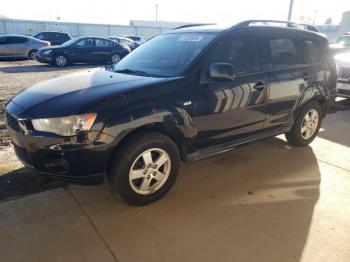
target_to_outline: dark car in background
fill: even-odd
[[[27,58],[35,60],[37,50],[43,47],[50,46],[50,42],[37,39],[29,36],[21,35],[0,35],[0,58]]]
[[[52,47],[53,46],[56,45],[60,45],[72,39],[72,38],[68,33],[60,32],[41,32],[37,34],[34,37],[41,40],[45,40],[50,42]]]
[[[106,38],[94,37],[78,37],[66,42],[59,46],[54,46],[38,50],[36,57],[37,61],[44,63],[49,63],[55,65],[59,67],[63,67],[68,65],[72,63],[88,63],[92,62],[107,63],[117,63],[125,56],[130,52],[128,50],[119,44],[111,40]]]
[[[284,133],[289,143],[294,146],[307,146],[315,139],[328,109],[336,94],[337,79],[335,62],[330,53],[327,39],[315,32],[296,28],[291,22],[283,22],[288,26],[270,26],[264,20],[262,25],[255,25],[254,21],[245,21],[231,27],[199,26],[182,27],[156,36],[136,49],[115,65],[85,71],[39,83],[21,92],[6,104],[7,126],[17,154],[24,164],[44,174],[66,181],[84,183],[101,183],[107,175],[118,195],[130,204],[137,205],[149,204],[165,195],[173,185],[177,176],[180,160],[193,161],[223,153],[243,144]]]
[[[124,37],[111,36],[109,37],[108,38],[118,43],[124,47],[130,50],[130,51],[134,50],[137,46],[137,44],[131,39]]]

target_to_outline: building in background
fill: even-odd
[[[27,20],[0,18],[0,34],[16,34],[33,35],[43,31],[60,31],[68,33],[74,37],[81,36],[120,36],[131,35],[142,36],[146,38],[149,38],[182,25],[194,23],[195,22],[181,22],[159,21],[131,20],[129,25],[94,24],[86,23],[76,23],[56,21],[47,21]],[[341,23],[338,25],[325,25],[317,26],[318,30],[329,38],[330,42],[334,41],[346,32],[350,32],[350,11],[345,11],[342,16]]]

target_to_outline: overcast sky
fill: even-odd
[[[130,20],[155,20],[155,5],[158,4],[158,16],[159,20],[169,21],[198,22],[213,22],[223,24],[233,24],[242,20],[249,19],[281,19],[286,20],[290,0],[220,0],[210,1],[203,0],[199,1],[189,0],[141,0],[137,1],[133,0],[100,0],[96,1],[86,0],[58,0],[54,1],[46,0],[0,0],[0,15],[4,15],[10,18],[46,20],[55,20],[58,16],[63,21],[120,24],[128,24]],[[342,12],[350,10],[350,0],[294,0],[293,20],[298,21],[301,16],[312,22],[316,15],[316,24],[322,24],[330,16],[336,24],[341,20]]]

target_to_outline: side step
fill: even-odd
[[[285,133],[287,130],[284,128],[279,128],[279,129],[272,131],[274,132],[268,131],[248,137],[237,140],[232,141],[217,145],[204,148],[202,148],[186,156],[186,159],[188,162],[200,160],[209,157],[213,156],[230,151],[241,145],[259,140],[278,135]]]

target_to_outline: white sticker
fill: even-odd
[[[192,35],[185,35],[181,36],[178,40],[179,41],[194,42],[199,42],[203,37],[204,36]]]

